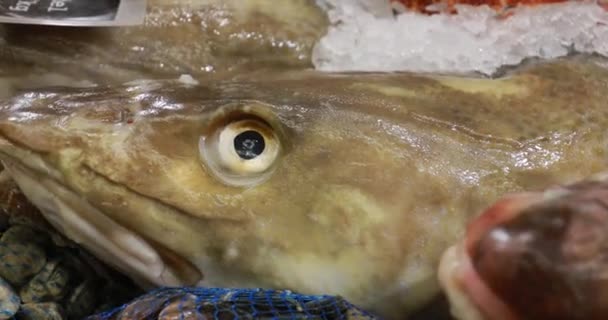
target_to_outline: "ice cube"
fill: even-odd
[[[515,65],[527,58],[538,58],[549,59],[567,55],[573,50],[583,53],[596,53],[608,57],[608,12],[592,1],[576,1],[547,5],[518,7],[510,18],[498,19],[495,11],[486,6],[457,5],[458,15],[435,15],[429,16],[411,12],[405,12],[394,17],[386,14],[386,9],[379,1],[365,3],[366,0],[317,0],[330,4],[327,8],[332,25],[325,36],[316,44],[313,53],[313,63],[317,69],[327,71],[407,71],[430,72],[479,72],[490,76],[505,65]]]

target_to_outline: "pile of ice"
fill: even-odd
[[[457,6],[458,15],[434,15],[430,16],[409,12],[393,15],[388,5],[388,0],[317,0],[327,11],[332,24],[328,32],[315,47],[313,54],[313,63],[317,69],[327,71],[398,71],[439,72],[480,72],[489,76],[503,66],[517,65],[525,58],[535,57],[548,59],[567,55],[572,52],[593,53],[608,56],[608,12],[593,2],[577,1],[531,7],[522,6],[514,11],[514,15],[506,19],[496,19],[496,12],[486,6],[477,7]]]

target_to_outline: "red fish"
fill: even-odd
[[[496,203],[470,224],[464,241],[448,250],[442,258],[439,275],[441,283],[451,302],[454,315],[461,320],[520,320],[524,319],[569,320],[578,319],[593,320],[608,319],[608,175],[541,192],[530,192],[511,195]]]

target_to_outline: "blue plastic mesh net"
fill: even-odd
[[[163,288],[157,289],[126,304],[109,311],[89,317],[85,320],[121,320],[125,319],[136,320],[152,319],[173,320],[189,319],[224,320],[269,319],[286,320],[290,319],[347,320],[366,320],[377,319],[375,316],[357,307],[340,297],[325,295],[305,295],[287,291],[256,289],[237,289],[189,287]]]

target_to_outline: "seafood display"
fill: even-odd
[[[100,312],[119,305],[141,293],[140,289],[123,276],[108,268],[53,229],[40,215],[37,209],[30,204],[12,181],[3,180],[0,187],[0,319],[46,319],[50,320],[79,319],[96,312]]]
[[[507,77],[494,80],[458,77],[406,74],[326,74],[309,71],[280,73],[248,80],[185,82],[178,80],[139,81],[122,85],[87,88],[47,88],[16,95],[0,104],[0,159],[24,193],[59,231],[140,283],[156,286],[257,287],[295,290],[305,294],[335,294],[387,319],[402,318],[430,300],[439,290],[436,274],[441,253],[461,236],[468,221],[507,192],[535,189],[586,177],[603,170],[607,151],[603,146],[608,70],[585,61],[562,61],[525,68]]]
[[[230,0],[149,0],[144,25],[118,28],[73,28],[0,24],[0,160],[3,164],[0,224],[0,319],[126,319],[222,319],[267,317],[318,317],[322,319],[413,319],[444,291],[454,316],[461,320],[603,318],[603,288],[589,283],[601,279],[601,238],[586,221],[603,226],[603,179],[542,191],[556,185],[568,185],[606,171],[605,127],[608,120],[608,69],[598,57],[571,57],[521,65],[494,78],[411,72],[324,72],[313,69],[312,53],[327,29],[345,6],[327,14],[313,1]],[[524,299],[536,299],[541,289],[552,290],[542,303],[531,308]],[[412,10],[425,11],[426,4],[399,0]],[[537,287],[526,290],[533,273],[539,275]],[[580,309],[580,298],[594,302]],[[557,271],[541,261],[556,261]]]

